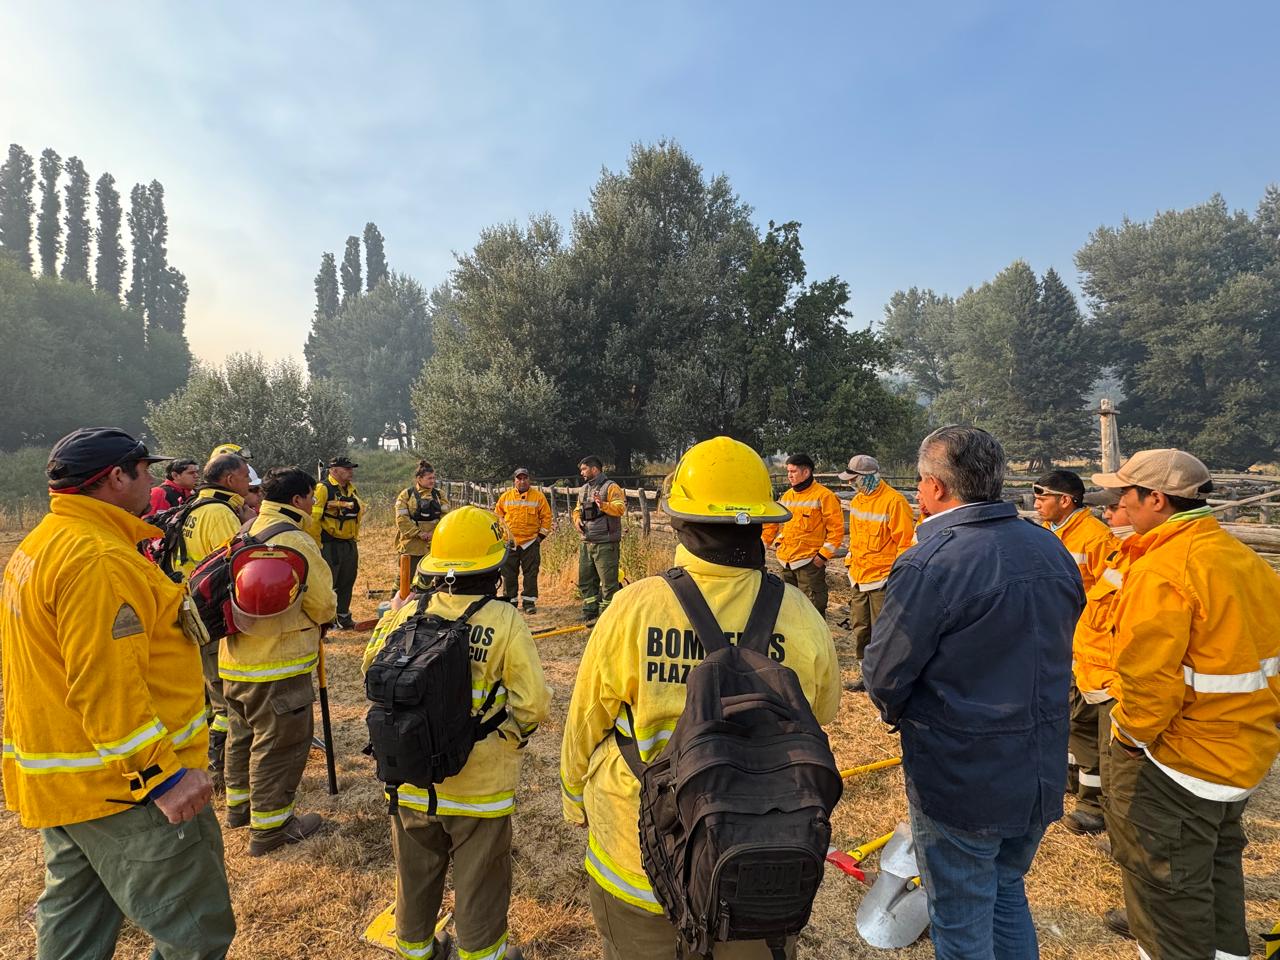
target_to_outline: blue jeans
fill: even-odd
[[[1039,955],[1037,939],[1025,893],[1023,878],[1032,863],[1045,829],[1037,826],[1021,837],[1009,838],[958,830],[927,817],[913,801],[910,805],[911,828],[923,884],[928,897],[932,939],[937,960],[1037,960]]]

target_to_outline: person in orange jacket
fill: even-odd
[[[894,561],[914,543],[915,525],[911,507],[904,496],[879,477],[880,467],[876,459],[868,455],[856,455],[850,459],[847,472],[839,473],[840,479],[852,483],[855,493],[848,505],[849,548],[845,561],[852,590],[850,605],[851,636],[854,642],[855,654],[860,664],[884,600],[884,588]],[[860,676],[849,689],[864,692],[865,686]]]
[[[839,498],[828,488],[813,478],[814,462],[806,453],[787,457],[786,468],[789,487],[778,499],[791,514],[791,519],[781,524],[766,524],[761,531],[766,548],[775,548],[785,582],[799,587],[825,618],[828,601],[828,587],[825,568],[843,543],[845,531],[843,511]]]
[[[504,492],[497,501],[494,512],[505,524],[509,533],[508,553],[502,567],[503,599],[515,606],[519,602],[527,614],[535,614],[538,595],[538,577],[541,561],[540,544],[551,532],[553,520],[552,511],[545,495],[532,486],[528,469],[520,466],[513,474],[513,487]],[[523,591],[518,585],[523,575]]]
[[[1183,450],[1163,449],[1138,452],[1114,473],[1093,475],[1095,484],[1119,491],[1143,554],[1132,565],[1120,592],[1116,614],[1117,671],[1106,817],[1113,853],[1123,872],[1126,911],[1110,911],[1107,924],[1136,938],[1143,953],[1153,958],[1246,957],[1251,951],[1245,923],[1242,852],[1247,840],[1240,821],[1249,798],[1270,769],[1280,745],[1280,578],[1259,556],[1220,527],[1205,499],[1213,484],[1205,464]]]

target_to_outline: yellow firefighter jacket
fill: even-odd
[[[851,582],[864,591],[878,589],[884,586],[895,559],[913,544],[915,524],[911,507],[903,495],[882,480],[869,495],[859,491],[849,503],[849,551],[845,560]]]
[[[263,682],[285,679],[310,672],[317,665],[322,625],[332,621],[338,609],[330,570],[306,525],[307,515],[289,506],[264,500],[259,515],[250,526],[249,533],[256,536],[271,526],[289,522],[297,528],[272,536],[268,542],[295,549],[307,558],[307,577],[301,603],[277,617],[266,618],[255,624],[252,633],[240,632],[221,639],[219,649],[219,675],[224,680]]]
[[[512,539],[517,546],[524,547],[535,541],[540,535],[545,537],[551,533],[552,519],[551,508],[544,494],[532,487],[522,494],[513,487],[502,494],[495,505],[495,512],[506,524]]]
[[[49,513],[18,546],[4,570],[0,625],[3,665],[3,779],[6,804],[31,829],[66,825],[120,813],[183,768],[204,769],[208,742],[199,651],[177,625],[183,589],[137,552],[136,543],[159,536],[159,530],[119,508],[84,495],[54,495]]]
[[[549,713],[551,690],[546,684],[537,647],[523,618],[511,605],[495,600],[486,604],[470,618],[472,697],[473,710],[479,711],[496,685],[499,690],[489,716],[505,705],[509,716],[499,729],[474,747],[461,772],[436,786],[438,816],[506,817],[513,813],[524,745]],[[362,673],[366,672],[394,629],[414,615],[422,601],[418,598],[383,616],[367,646],[362,663]],[[450,619],[459,618],[478,596],[435,593],[430,597],[426,612]],[[425,812],[429,809],[429,791],[406,783],[398,788],[398,804]]]
[[[1055,533],[1078,565],[1086,592],[1091,589],[1107,555],[1115,548],[1119,541],[1111,532],[1108,526],[1093,515],[1088,508],[1083,507],[1076,510],[1056,529],[1046,522],[1041,525]]]
[[[820,554],[829,561],[842,544],[844,537],[843,508],[838,497],[826,487],[814,479],[801,491],[789,487],[778,499],[792,514],[791,519],[784,524],[767,524],[763,526],[762,535],[766,548],[776,546],[776,558],[785,568],[796,569],[810,563],[815,555]]]
[[[200,562],[239,533],[242,523],[239,512],[245,503],[240,495],[221,488],[205,487],[198,491],[194,502],[215,501],[217,505],[203,505],[193,510],[185,519],[182,531],[187,553],[187,560],[174,568],[185,580]]]
[[[1116,680],[1115,664],[1118,651],[1115,634],[1116,602],[1131,564],[1141,555],[1142,538],[1131,535],[1118,543],[1104,558],[1102,568],[1093,570],[1095,584],[1086,592],[1087,602],[1073,634],[1073,673],[1076,685],[1084,698],[1091,703],[1101,703],[1113,698],[1112,689]]]
[[[419,535],[424,533],[430,536],[444,514],[449,511],[450,505],[437,486],[428,491],[416,484],[412,487],[403,489],[397,496],[395,510],[397,534],[396,547],[398,554],[419,557],[428,555],[430,549],[429,542]],[[435,514],[435,519],[426,519],[427,514]],[[433,500],[438,509],[432,510]]]
[[[622,589],[601,617],[585,647],[565,724],[560,767],[565,819],[590,827],[585,869],[609,894],[652,913],[662,913],[642,866],[638,837],[639,785],[619,751],[612,733],[615,727],[625,736],[637,738],[641,758],[647,762],[661,754],[684,708],[688,672],[704,655],[690,624],[670,587],[659,577],[649,577]],[[797,588],[787,586],[771,643],[771,656],[795,672],[820,724],[834,720],[841,696],[839,666],[827,624]],[[674,562],[690,573],[722,627],[739,634],[744,628],[760,584],[761,572],[710,563],[677,546]],[[624,705],[630,705],[636,728],[631,730]]]
[[[313,508],[313,517],[319,529],[321,539],[358,540],[360,521],[364,508],[354,481],[343,489],[331,473],[315,489],[315,504]]]
[[[1268,772],[1280,746],[1280,577],[1257,555],[1223,530],[1205,508],[1176,515],[1142,536],[1144,552],[1130,570],[1120,594],[1116,618],[1118,646],[1116,704],[1112,714],[1114,730],[1121,739],[1141,748],[1171,778],[1198,797],[1225,802],[1245,798]]]

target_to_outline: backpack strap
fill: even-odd
[[[683,568],[672,567],[661,575],[672,590],[693,627],[706,652],[711,653],[729,646],[723,631],[706,602],[698,586]]]
[[[260,545],[265,545],[272,538],[282,533],[302,529],[295,524],[288,522],[281,522],[272,525],[255,535],[251,535],[247,539],[255,542]]]
[[[768,646],[778,615],[785,590],[783,582],[775,575],[763,570],[761,583],[745,628],[737,646],[743,649],[750,649],[763,655],[768,655]]]

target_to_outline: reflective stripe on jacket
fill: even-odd
[[[851,582],[871,590],[883,586],[895,559],[911,546],[914,538],[915,524],[911,507],[903,495],[882,480],[869,495],[859,491],[848,504],[849,524],[849,550],[845,560]]]
[[[0,624],[4,701],[2,769],[6,804],[31,829],[67,825],[118,813],[183,768],[205,768],[207,736],[199,652],[176,625],[184,590],[138,553],[136,543],[159,536],[159,530],[116,507],[83,495],[54,495],[50,513],[17,546],[4,571]]]
[[[1116,735],[1141,748],[1181,786],[1206,799],[1228,801],[1246,797],[1266,775],[1280,747],[1280,577],[1256,554],[1222,529],[1207,509],[1176,515],[1142,536],[1144,553],[1131,567],[1120,594],[1116,613],[1119,679],[1112,719]]]
[[[276,534],[267,542],[292,548],[303,554],[307,561],[307,580],[301,603],[279,616],[266,618],[254,624],[252,633],[241,632],[222,639],[219,648],[219,674],[222,679],[250,682],[264,682],[289,678],[310,672],[317,665],[322,625],[331,621],[338,610],[330,570],[312,536],[305,528],[308,515],[278,503],[263,500],[260,513],[249,528],[250,535],[257,535],[271,526],[286,522],[294,524],[297,529]]]
[[[537,647],[522,616],[511,605],[495,600],[486,604],[471,617],[471,673],[473,710],[479,711],[495,686],[499,689],[492,710],[505,705],[509,715],[498,731],[475,745],[462,771],[437,785],[438,814],[490,818],[510,815],[514,810],[524,745],[548,715],[551,692],[546,684]],[[365,650],[361,670],[365,673],[391,633],[418,610],[419,598],[383,616]],[[438,593],[430,597],[427,612],[448,619],[458,619],[478,596]],[[398,803],[424,812],[428,810],[429,791],[407,784],[398,788]]]
[[[328,474],[325,481],[316,484],[313,517],[319,529],[321,538],[327,537],[335,539],[351,540],[358,539],[361,515],[364,509],[354,481],[344,488],[336,480],[332,474]],[[355,516],[342,518],[336,515],[340,511],[355,511]]]
[[[450,505],[437,487],[428,492],[417,485],[413,488],[406,488],[397,495],[395,506],[395,519],[397,531],[396,544],[397,553],[410,556],[426,556],[430,548],[428,542],[420,537],[422,533],[431,534],[439,522],[439,517],[435,520],[416,520],[418,498],[414,496],[415,490],[422,500],[434,499],[439,504],[441,517],[450,510]]]
[[[566,718],[560,772],[565,819],[581,823],[585,815],[590,830],[585,868],[613,896],[653,913],[661,912],[642,866],[638,839],[639,785],[618,750],[612,730],[638,739],[642,758],[648,761],[661,754],[684,708],[688,671],[702,660],[703,650],[670,587],[659,577],[649,577],[622,589],[601,617],[585,647]],[[794,671],[819,723],[830,723],[837,713],[841,692],[839,666],[827,624],[798,589],[787,586],[771,643],[770,655]],[[760,571],[712,564],[677,546],[674,562],[689,571],[721,626],[735,634],[744,628],[760,584]],[[624,705],[630,705],[636,729],[628,724]]]
[[[242,522],[238,514],[244,503],[242,496],[225,489],[214,487],[203,487],[196,495],[195,501],[214,501],[219,505],[205,505],[194,508],[184,521],[182,532],[187,552],[187,560],[174,568],[185,580],[200,562],[239,533]]]
[[[579,494],[578,504],[572,513],[573,522],[586,542],[620,542],[622,533],[622,518],[626,512],[625,494],[622,488],[601,473],[593,480],[584,483]],[[596,512],[592,497],[598,493],[602,502]],[[589,516],[594,512],[598,514],[588,519],[582,518],[585,510]]]
[[[1105,558],[1119,543],[1108,526],[1093,515],[1088,508],[1080,507],[1061,526],[1055,529],[1047,523],[1041,524],[1057,536],[1078,566],[1086,593],[1094,585],[1098,572],[1102,569]]]
[[[1086,607],[1077,623],[1073,637],[1073,673],[1077,687],[1088,702],[1103,702],[1113,697],[1112,690],[1116,680],[1115,662],[1118,651],[1115,634],[1116,601],[1129,568],[1141,553],[1141,539],[1131,535],[1120,542],[1104,559],[1101,569],[1094,569],[1094,585],[1086,592]]]
[[[513,487],[502,494],[495,506],[495,513],[505,522],[513,540],[521,548],[531,543],[540,535],[545,537],[551,533],[552,511],[546,497],[538,490],[531,487],[523,494]]]
[[[778,499],[793,515],[785,524],[767,524],[763,526],[762,535],[766,548],[776,545],[776,555],[779,562],[791,568],[803,566],[819,553],[827,560],[832,558],[844,540],[844,512],[838,496],[814,479],[801,492],[789,487]]]

